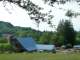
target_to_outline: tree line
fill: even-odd
[[[8,34],[8,32],[13,34],[14,36],[19,37],[29,37],[29,36],[33,37],[33,38],[37,43],[44,44],[55,44],[57,46],[65,45],[68,46],[70,45],[71,47],[76,44],[80,44],[80,34],[79,30],[78,32],[74,30],[74,28],[72,22],[69,20],[61,20],[60,23],[59,23],[57,28],[56,31],[52,32],[54,31],[43,31],[43,32],[35,30],[30,28],[22,27],[14,26],[11,24],[7,22],[4,22],[0,21],[0,43],[6,43],[6,39],[2,36],[2,34],[7,32]]]

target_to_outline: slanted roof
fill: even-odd
[[[36,46],[38,51],[39,50],[51,50],[55,49],[55,46],[53,45],[48,45],[42,44],[38,44]]]
[[[36,44],[32,37],[26,37],[28,38],[25,37],[23,38],[18,38],[18,40],[25,50],[30,51],[36,50],[37,48],[36,49]]]

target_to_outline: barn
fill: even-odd
[[[51,51],[55,50],[55,46],[54,45],[50,45],[40,44],[36,44],[35,40],[31,37],[21,37],[23,38],[19,37],[21,38],[16,38],[12,36],[11,36],[9,41],[13,48],[17,51]]]

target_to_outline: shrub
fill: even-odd
[[[0,37],[0,43],[7,43],[8,42],[6,38]]]
[[[3,53],[7,51],[10,52],[14,51],[13,50],[11,45],[7,43],[8,44],[2,44],[4,43],[0,44],[0,52]]]

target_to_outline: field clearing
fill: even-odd
[[[9,54],[5,53],[7,54],[0,54],[0,60],[80,60],[80,53],[70,54],[63,54],[59,53],[55,54],[51,53],[15,53]]]

